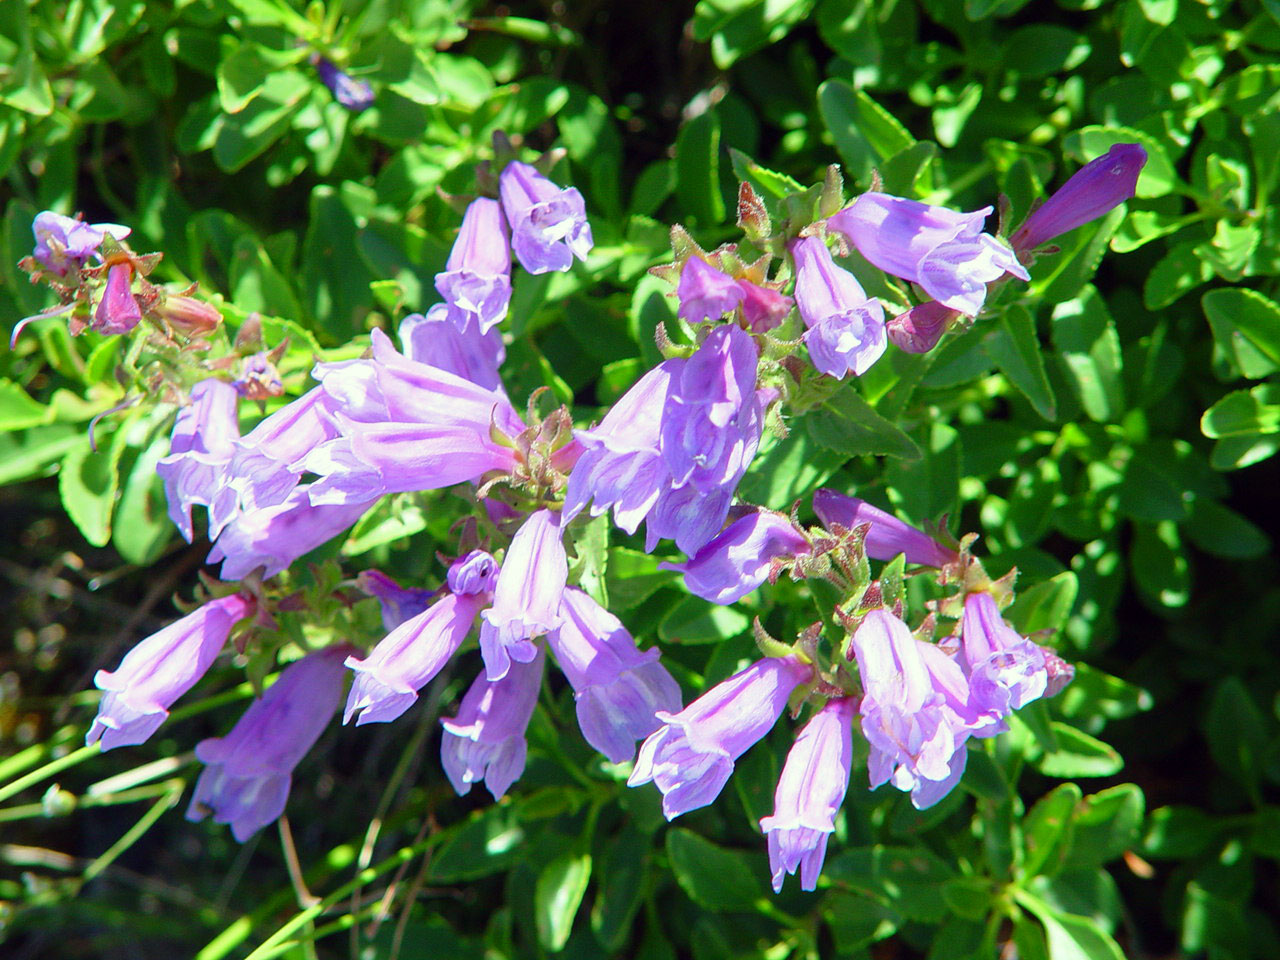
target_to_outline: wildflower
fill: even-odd
[[[230,824],[234,837],[241,843],[283,814],[291,784],[292,772],[329,724],[339,699],[344,681],[342,659],[348,648],[340,645],[313,652],[286,667],[272,686],[253,702],[226,737],[205,739],[196,746],[196,757],[206,765],[198,780],[185,818],[197,822],[212,814],[215,823]]]
[[[961,314],[937,301],[931,300],[917,305],[886,322],[887,338],[905,352],[917,354],[926,353],[933,348],[947,331],[951,323]]]
[[[312,61],[321,80],[329,89],[338,103],[352,112],[361,112],[373,104],[375,97],[372,87],[367,81],[355,79],[338,67],[333,61],[317,54],[313,56]]]
[[[124,334],[131,330],[140,322],[142,315],[139,305],[131,290],[133,268],[130,262],[122,262],[109,266],[106,284],[90,325],[97,332],[108,335]]]
[[[969,681],[972,702],[980,711],[1000,721],[1012,711],[1045,694],[1049,680],[1044,649],[1019,634],[1003,620],[992,596],[984,592],[968,594],[965,598],[962,625],[963,654]]]
[[[740,278],[737,282],[743,293],[741,306],[743,318],[753,333],[764,333],[777,327],[786,319],[794,305],[793,299],[770,287],[758,285]]]
[[[640,652],[620,621],[579,589],[569,587],[563,594],[561,625],[548,634],[548,643],[574,690],[578,722],[586,741],[615,764],[633,759],[636,742],[660,727],[657,711],[678,711],[682,705],[679,686],[658,660],[660,652],[655,648]]]
[[[848,530],[863,524],[870,524],[863,546],[868,557],[879,560],[890,560],[903,553],[908,563],[940,568],[958,558],[955,551],[945,548],[925,533],[861,499],[847,496],[823,487],[815,492],[813,498],[814,510],[826,526],[838,525]]]
[[[774,560],[809,552],[808,539],[782,514],[761,510],[744,515],[732,523],[688,560],[682,563],[661,562],[658,567],[683,573],[686,587],[691,593],[715,603],[731,604],[753,590],[768,579]]]
[[[449,589],[456,594],[471,595],[485,593],[492,593],[496,586],[500,570],[498,564],[490,554],[481,550],[474,550],[456,561],[448,569],[446,579]]]
[[[429,309],[426,315],[414,314],[404,317],[399,328],[399,335],[406,357],[415,362],[437,367],[489,390],[501,393],[502,385],[498,371],[505,358],[505,350],[500,332],[494,328],[483,334],[479,325],[470,325],[463,331],[449,320],[449,307],[445,304],[436,304]]]
[[[1106,154],[1087,163],[1074,174],[1011,235],[1010,243],[1019,254],[1032,250],[1054,238],[1101,216],[1135,196],[1137,180],[1147,160],[1147,153],[1140,144],[1119,143],[1112,146]]]
[[[223,318],[220,311],[212,305],[188,296],[178,295],[167,295],[163,299],[157,311],[161,319],[176,331],[190,338],[196,338],[212,332],[221,324]]]
[[[789,752],[775,792],[774,814],[760,819],[760,826],[767,835],[773,890],[781,893],[785,875],[801,871],[801,889],[815,890],[825,856],[828,838],[835,828],[834,819],[842,804],[848,787],[853,759],[852,723],[857,703],[850,697],[838,697],[827,702],[813,717],[800,733]]]
[[[523,772],[527,751],[525,732],[535,707],[542,680],[545,657],[541,648],[537,648],[534,657],[527,662],[513,662],[501,680],[489,680],[483,673],[477,677],[463,699],[456,717],[440,721],[445,730],[441,745],[442,766],[458,795],[468,794],[472,784],[482,780],[495,799],[500,799]]]
[[[208,564],[223,562],[219,577],[225,581],[242,579],[261,567],[261,577],[268,578],[281,572],[295,560],[351,527],[376,501],[371,500],[332,505],[312,505],[307,484],[290,493],[282,503],[251,510],[242,510],[221,530],[207,559]]]
[[[235,491],[225,482],[224,470],[234,451],[234,441],[239,437],[237,392],[233,386],[215,378],[207,378],[191,388],[191,403],[180,409],[172,431],[169,455],[159,461],[155,469],[164,484],[169,516],[188,543],[193,539],[192,506],[197,505],[208,507],[210,536],[214,539],[235,515],[238,501]]]
[[[502,205],[512,232],[512,243],[515,253],[523,267],[531,274],[569,270],[574,256],[583,261],[593,246],[592,231],[586,219],[585,203],[577,188],[560,188],[527,163],[510,162],[500,175],[499,186]]]
[[[481,334],[487,333],[506,316],[511,295],[511,263],[506,222],[499,201],[482,197],[472,201],[465,212],[460,230],[453,246],[444,271],[435,275],[435,286],[446,302],[449,319],[462,331],[466,331],[474,320]]]
[[[938,688],[920,650],[920,644],[901,620],[882,609],[870,611],[851,639],[864,692],[860,707],[862,732],[871,746],[868,767],[872,789],[890,780],[897,789],[910,792],[912,803],[918,809],[927,808],[945,796],[959,781],[963,773],[966,756],[963,744],[969,733],[948,708],[946,698]]]
[[[283,395],[284,389],[280,374],[267,352],[259,352],[243,358],[240,374],[233,382],[233,386],[242,397],[259,402]]]
[[[483,612],[479,641],[488,679],[497,681],[505,675],[512,661],[530,662],[539,652],[532,639],[559,626],[561,601],[567,581],[568,567],[558,515],[544,508],[530,515],[515,535],[507,551],[494,589],[492,606]]]
[[[690,255],[682,267],[677,288],[679,303],[678,316],[690,323],[698,323],[707,320],[718,320],[725,314],[735,310],[744,298],[744,291],[735,280],[696,255]]]
[[[359,711],[358,725],[373,722],[388,722],[400,717],[418,698],[417,692],[435,677],[456,651],[470,631],[477,613],[487,600],[487,596],[447,594],[427,609],[396,626],[363,660],[351,655],[344,663],[357,674],[349,693],[343,719],[345,725]]]
[[[356,577],[356,586],[368,595],[377,599],[380,604],[384,628],[390,631],[426,610],[437,596],[438,591],[421,588],[403,588],[392,578],[377,570],[370,569],[362,572]]]
[[[935,300],[965,315],[977,316],[985,301],[987,284],[1008,273],[1026,281],[1030,277],[1010,247],[981,229],[992,207],[966,214],[908,199],[877,193],[865,193],[827,221],[829,228],[843,234],[869,262],[888,273],[919,285]]]
[[[160,727],[168,715],[168,708],[202,677],[224,646],[235,623],[253,612],[253,601],[237,594],[209,601],[191,613],[143,640],[128,653],[114,672],[98,670],[93,683],[104,692],[97,715],[86,736],[86,744],[100,742],[103,750],[143,743]]]
[[[861,376],[882,355],[886,347],[883,308],[877,299],[868,298],[853,274],[836,265],[823,240],[816,236],[796,240],[791,247],[796,273],[795,296],[801,317],[808,328],[804,338],[814,366],[821,372],[841,380],[850,373]]]
[[[43,211],[36,216],[32,227],[36,243],[32,256],[48,270],[63,277],[72,269],[80,269],[93,257],[97,255],[105,237],[109,235],[118,240],[124,240],[131,232],[130,227],[109,223],[92,224],[49,211]]]
[[[661,711],[656,715],[664,724],[643,742],[628,783],[631,787],[653,781],[663,793],[663,812],[668,820],[713,802],[731,776],[736,759],[770,730],[782,712],[793,690],[812,679],[812,667],[793,656],[760,660],[712,688],[677,714]]]
[[[328,413],[335,404],[322,387],[316,387],[272,413],[234,443],[235,448],[226,470],[226,482],[237,494],[243,510],[254,511],[282,504],[291,496],[304,474],[300,461],[323,442],[339,434]]]

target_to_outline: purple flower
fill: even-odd
[[[219,577],[225,581],[242,579],[261,566],[263,578],[268,578],[284,570],[295,560],[352,526],[373,504],[373,500],[330,506],[315,506],[309,501],[307,485],[293,491],[282,503],[254,510],[243,510],[221,531],[208,558],[209,563],[223,562]]]
[[[829,701],[813,717],[799,735],[789,753],[776,789],[774,814],[760,819],[760,826],[767,835],[774,893],[781,892],[785,875],[801,870],[801,888],[810,891],[815,889],[825,856],[828,838],[835,828],[834,819],[842,804],[848,787],[853,759],[852,723],[856,708],[853,698],[841,697]]]
[[[532,639],[559,626],[561,601],[567,581],[568,567],[558,515],[544,508],[530,515],[514,537],[504,558],[494,591],[492,607],[484,611],[479,640],[488,678],[496,681],[506,675],[512,660],[527,664],[537,655],[539,649]]]
[[[935,300],[931,300],[920,304],[889,320],[886,325],[888,339],[905,352],[916,354],[926,353],[936,345],[959,313]]]
[[[1119,143],[1112,146],[1106,154],[1089,162],[1074,174],[1042,205],[1035,210],[1010,238],[1013,248],[1020,253],[1032,250],[1058,236],[1101,216],[1135,196],[1137,180],[1147,160],[1146,150],[1138,144]]]
[[[531,274],[569,270],[574,256],[583,261],[593,246],[592,232],[586,218],[584,199],[576,188],[560,188],[528,164],[512,161],[502,172],[499,179],[501,202],[512,232],[512,243],[515,253],[523,267]]]
[[[396,627],[363,660],[353,656],[346,658],[345,665],[357,673],[348,697],[343,719],[345,725],[359,711],[358,725],[373,722],[388,722],[400,717],[418,698],[417,692],[435,677],[456,651],[468,634],[481,607],[487,599],[484,595],[462,595],[448,594],[430,607]]]
[[[334,404],[322,387],[316,387],[267,416],[248,433],[234,443],[235,450],[226,470],[226,483],[237,492],[243,510],[252,511],[282,504],[289,498],[300,481],[303,473],[300,461],[321,443],[338,435],[328,411]]]
[[[668,820],[713,802],[731,776],[736,759],[770,730],[782,712],[793,690],[812,679],[812,667],[791,656],[760,660],[712,688],[679,713],[658,712],[663,725],[643,742],[628,784],[633,787],[653,780],[664,795],[663,812]]]
[[[215,378],[199,381],[191,390],[191,403],[179,410],[171,436],[170,454],[158,462],[156,471],[163,481],[170,517],[188,543],[193,539],[192,506],[199,505],[207,507],[209,512],[209,536],[214,539],[235,515],[238,501],[236,493],[225,481],[225,467],[234,452],[234,443],[239,437],[238,414],[238,394],[233,386]]]
[[[100,741],[103,750],[143,743],[159,728],[168,715],[168,708],[200,679],[223,648],[235,623],[254,611],[253,601],[237,594],[212,600],[186,616],[142,641],[129,652],[114,673],[100,670],[94,676],[94,685],[105,692],[96,717],[86,736],[86,744]]]
[[[687,561],[682,563],[661,562],[659,568],[683,573],[686,589],[704,599],[721,604],[733,603],[762,584],[768,578],[774,559],[810,552],[810,545],[806,537],[782,514],[763,510],[750,513],[736,520]]]
[[[472,784],[482,780],[495,799],[500,799],[524,770],[527,748],[525,732],[536,704],[541,685],[545,657],[540,646],[529,662],[513,662],[501,680],[488,680],[482,672],[474,682],[464,697],[456,717],[440,721],[445,730],[441,745],[442,766],[458,795],[468,794]]]
[[[681,706],[680,687],[658,660],[660,651],[654,648],[641,652],[619,620],[581,591],[571,587],[564,592],[561,610],[563,623],[548,634],[548,643],[575,692],[577,716],[585,740],[615,764],[630,760],[635,756],[635,741],[648,736],[661,725],[656,713],[678,711]]]
[[[743,317],[751,331],[755,333],[764,333],[779,326],[787,317],[794,305],[794,300],[769,287],[758,285],[744,279],[736,281],[744,294],[741,305]]]
[[[284,387],[278,370],[267,352],[258,352],[243,359],[240,374],[233,382],[233,386],[240,395],[250,400],[261,401],[284,395]]]
[[[330,59],[314,54],[313,61],[320,79],[331,92],[338,103],[352,112],[361,112],[373,104],[375,97],[372,87],[367,81],[355,79],[340,69]]]
[[[899,520],[892,515],[860,499],[844,495],[830,489],[823,488],[814,492],[813,508],[825,526],[838,525],[848,530],[865,523],[870,525],[863,545],[868,557],[879,560],[891,560],[900,554],[905,554],[908,563],[941,568],[958,557],[954,551],[944,547],[923,532]]]
[[[887,345],[883,316],[883,308],[877,299],[868,298],[853,274],[836,265],[823,239],[808,236],[794,242],[790,249],[796,265],[795,297],[801,317],[809,329],[804,336],[814,367],[823,373],[841,380],[850,373],[861,376],[883,353]]]
[[[435,304],[425,315],[413,314],[405,317],[400,323],[399,336],[407,358],[415,362],[436,367],[492,391],[502,392],[502,384],[498,371],[505,358],[505,349],[500,332],[494,328],[483,334],[479,325],[470,325],[462,331],[449,318],[449,307],[445,304]]]
[[[945,208],[880,193],[864,193],[853,204],[828,219],[828,227],[844,235],[869,262],[888,273],[919,285],[935,300],[962,313],[976,317],[985,302],[987,284],[1008,272],[1026,281],[1029,276],[1010,247],[981,229],[992,207],[969,213],[961,213]]]
[[[679,305],[678,316],[690,323],[698,323],[707,320],[718,320],[725,314],[735,310],[744,298],[744,291],[734,279],[696,255],[690,255],[681,270],[677,290]]]
[[[963,654],[969,681],[971,703],[980,711],[997,720],[1002,720],[1012,711],[1046,694],[1048,674],[1044,649],[1024,638],[1004,621],[992,596],[983,592],[968,594],[965,598],[962,625]]]
[[[966,756],[963,744],[969,733],[950,708],[944,692],[938,689],[918,643],[902,621],[883,610],[872,610],[851,638],[864,691],[860,709],[862,731],[871,746],[868,767],[872,789],[890,780],[897,789],[910,792],[912,803],[917,809],[926,809],[950,792],[963,774]]]
[[[499,574],[499,566],[491,555],[481,550],[474,550],[451,564],[446,576],[448,587],[455,594],[470,595],[493,592],[496,586]]]
[[[523,423],[501,391],[487,389],[444,370],[409,360],[394,349],[384,333],[373,331],[373,358],[345,364],[321,365],[315,372],[328,399],[326,415],[339,434],[315,446],[295,466],[320,476],[309,490],[314,505],[348,503],[373,499],[388,493],[430,490],[475,480],[491,470],[508,472],[518,463],[514,448],[493,440],[494,429],[510,437],[524,431]]]
[[[118,240],[124,240],[132,231],[128,227],[110,223],[91,224],[50,211],[43,211],[36,216],[32,228],[36,243],[33,253],[34,258],[50,271],[64,277],[72,267],[80,269],[97,254],[105,236],[109,235]]]
[[[356,586],[365,593],[379,600],[384,628],[390,631],[426,610],[437,596],[438,591],[421,588],[403,588],[392,578],[377,570],[371,569],[362,572],[357,576]]]
[[[573,432],[585,450],[570,473],[563,515],[569,521],[593,500],[591,515],[596,516],[612,508],[616,525],[628,533],[634,533],[670,482],[670,474],[662,458],[660,445],[661,419],[673,378],[677,376],[686,361],[677,359],[666,361],[647,373],[618,400],[595,428]]]
[[[334,714],[344,682],[342,659],[348,648],[340,646],[316,651],[284,668],[276,682],[252,703],[226,737],[202,740],[195,749],[197,758],[206,765],[197,782],[186,819],[197,822],[212,814],[215,823],[229,824],[237,841],[243,842],[284,813],[293,770],[318,739]]]
[[[94,318],[90,325],[97,332],[108,335],[124,334],[133,329],[142,319],[141,309],[131,290],[133,267],[129,262],[113,264],[108,270],[106,285],[94,313]]]
[[[499,201],[482,197],[476,199],[468,206],[444,272],[436,274],[435,286],[446,302],[449,319],[464,332],[475,322],[481,334],[487,333],[506,316],[511,295],[511,264],[506,224]]]

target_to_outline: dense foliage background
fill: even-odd
[[[821,481],[980,538],[993,575],[1017,565],[1025,590],[1013,617],[1024,631],[1066,621],[1055,645],[1080,671],[1068,691],[972,759],[961,791],[921,814],[890,788],[868,793],[857,771],[820,891],[770,896],[758,829],[789,739],[783,730],[747,755],[718,804],[665,825],[652,787],[632,790],[577,737],[568,689],[544,698],[532,725],[530,769],[504,803],[454,795],[436,764],[436,719],[464,682],[450,676],[401,724],[331,730],[300,771],[287,818],[307,889],[291,883],[286,848],[273,828],[240,847],[223,828],[182,820],[196,740],[225,730],[251,690],[236,667],[208,677],[151,743],[101,756],[76,752],[97,699],[90,677],[173,616],[172,594],[190,592],[208,545],[183,545],[166,519],[153,469],[169,442],[165,419],[86,437],[87,422],[119,402],[114,340],[41,322],[0,358],[0,523],[10,642],[0,649],[0,935],[6,957],[484,957],[980,957],[1067,958],[1279,955],[1280,591],[1267,525],[1280,445],[1280,225],[1270,197],[1280,184],[1280,7],[1266,0],[920,0],[704,0],[696,4],[395,2],[290,6],[283,0],[0,2],[0,316],[8,326],[48,305],[15,266],[31,250],[31,219],[44,208],[132,225],[134,249],[165,252],[155,278],[222,294],[229,319],[260,310],[271,335],[293,338],[281,370],[296,394],[315,356],[354,356],[351,338],[428,305],[458,217],[445,194],[466,192],[498,129],[532,149],[564,148],[559,174],[584,192],[598,245],[585,267],[516,284],[506,379],[513,399],[545,384],[585,421],[659,359],[651,329],[675,309],[648,267],[669,260],[668,225],[680,221],[708,248],[732,237],[736,176],[815,183],[835,161],[860,191],[877,169],[889,191],[972,210],[1007,195],[1015,224],[1038,196],[1114,142],[1141,142],[1150,156],[1134,202],[1070,236],[1032,272],[1037,311],[1013,305],[924,357],[881,363],[858,385],[868,402],[907,433],[840,439],[814,428],[762,452],[742,492],[781,510]],[[752,651],[751,616],[784,630],[805,621],[786,583],[733,607],[709,609],[631,544],[618,540],[610,573],[614,608],[642,642],[660,640],[688,694],[726,676]],[[453,518],[419,510],[408,496],[325,550],[418,581],[440,576],[432,545]],[[374,85],[375,105],[356,114],[337,103],[306,60],[314,46]]]

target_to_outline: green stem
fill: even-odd
[[[81,748],[48,763],[0,788],[0,802],[5,800],[38,783],[55,775],[63,770],[76,765],[101,751],[96,743]]]

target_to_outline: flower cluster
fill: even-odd
[[[740,218],[763,257],[747,264],[732,244],[707,253],[676,229],[676,261],[658,271],[674,282],[680,337],[657,331],[664,357],[592,425],[576,425],[566,407],[540,416],[537,396],[518,412],[501,379],[513,257],[531,274],[567,270],[593,247],[582,196],[514,158],[466,209],[448,261],[434,281],[442,302],[401,321],[398,342],[374,329],[366,355],[314,366],[315,386],[241,431],[240,400],[264,402],[282,393],[273,353],[245,349],[186,380],[168,454],[158,466],[174,524],[189,542],[199,533],[192,509],[203,506],[221,580],[194,611],[135,646],[116,670],[94,677],[104,695],[87,739],[106,749],[145,742],[228,644],[273,654],[289,644],[279,622],[314,604],[353,610],[362,595],[379,603],[383,635],[365,651],[351,639],[303,651],[253,703],[228,735],[199,743],[200,776],[187,816],[229,824],[240,841],[280,816],[294,770],[345,700],[343,723],[393,722],[412,707],[428,684],[478,649],[475,679],[441,730],[441,764],[459,795],[480,781],[498,799],[526,767],[526,733],[551,658],[571,686],[582,736],[612,764],[632,763],[629,784],[656,784],[668,819],[715,801],[742,755],[787,713],[806,717],[778,780],[773,813],[763,818],[775,891],[791,873],[813,890],[852,775],[856,734],[866,741],[869,787],[892,784],[921,809],[941,801],[963,777],[969,740],[1001,734],[1012,711],[1063,688],[1072,667],[1005,621],[1014,575],[992,582],[964,540],[917,529],[884,510],[833,489],[813,493],[814,523],[737,497],[768,426],[785,436],[783,410],[803,415],[805,399],[847,388],[838,381],[865,374],[893,343],[911,352],[931,349],[954,323],[979,319],[999,285],[1020,279],[1045,241],[1130,197],[1144,158],[1140,147],[1122,146],[1079,172],[1007,240],[982,230],[991,207],[967,214],[875,192],[826,206],[826,218],[774,228],[745,184]],[[668,539],[685,554],[658,565],[681,576],[687,591],[712,603],[733,604],[768,582],[823,580],[840,596],[826,620],[786,645],[756,629],[764,655],[683,707],[680,688],[653,648],[642,651],[577,563],[589,517],[608,514],[629,535],[644,524],[646,552]],[[385,497],[455,488],[473,508],[438,587],[402,586],[378,571],[295,591],[287,573],[297,559],[350,527]],[[130,286],[148,262],[118,248],[126,228],[47,216],[37,223],[35,261],[57,278],[68,312],[98,296],[94,319],[105,333],[163,302]],[[887,304],[868,296],[852,270],[836,262],[851,249],[869,264],[911,285],[915,303]],[[928,615],[915,620],[905,603],[903,576],[934,580]],[[333,63],[315,63],[344,106],[360,108]],[[938,622],[954,624],[950,634],[934,640]],[[874,580],[869,560],[888,564]]]

